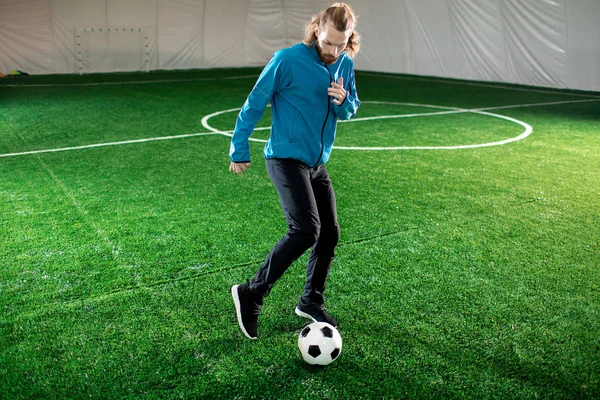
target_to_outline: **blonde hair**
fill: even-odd
[[[335,3],[312,17],[310,22],[304,27],[305,34],[303,43],[310,47],[318,39],[315,31],[317,26],[322,27],[330,20],[336,29],[341,32],[351,31],[346,47],[344,50],[352,59],[359,51],[360,46],[359,42],[360,36],[356,30],[357,18],[351,7],[344,3]]]

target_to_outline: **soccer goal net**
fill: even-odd
[[[74,28],[74,38],[76,62],[76,71],[80,74],[96,72],[121,71],[149,71],[151,54],[151,36],[148,30],[143,28],[101,28]]]

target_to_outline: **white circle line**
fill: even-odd
[[[339,150],[362,151],[386,151],[409,150],[452,150],[467,149],[497,146],[506,144],[524,139],[533,132],[533,128],[528,124],[522,121],[510,117],[481,110],[473,110],[425,104],[392,102],[363,101],[362,104],[379,104],[421,107],[448,110],[439,112],[411,114],[403,114],[374,117],[358,118],[340,122],[357,122],[369,120],[412,117],[444,115],[462,113],[471,113],[489,116],[509,121],[525,127],[524,132],[515,137],[499,141],[478,144],[447,146],[401,146],[379,147],[363,147],[333,146],[333,148]],[[213,132],[227,136],[232,137],[234,131],[221,131],[211,126],[208,122],[213,117],[231,112],[239,111],[242,108],[234,108],[217,112],[204,116],[201,121],[203,127]],[[249,138],[249,141],[265,143],[268,141],[263,139]],[[266,130],[271,129],[268,127],[260,127],[253,130]]]

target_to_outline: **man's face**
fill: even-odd
[[[316,43],[317,51],[322,61],[327,64],[332,64],[336,62],[340,55],[346,47],[351,31],[341,32],[336,29],[331,21],[328,21],[323,27],[318,26],[314,29],[317,37]]]

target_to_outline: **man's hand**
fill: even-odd
[[[332,82],[331,81],[331,86],[328,90],[328,95],[334,97],[333,103],[334,102],[337,106],[341,105],[344,101],[347,95],[347,93],[343,85],[343,79],[341,76],[338,81],[338,83]]]
[[[241,163],[231,162],[229,169],[230,172],[234,172],[239,175],[243,175],[241,174],[250,167],[250,163],[249,162],[245,163]]]

